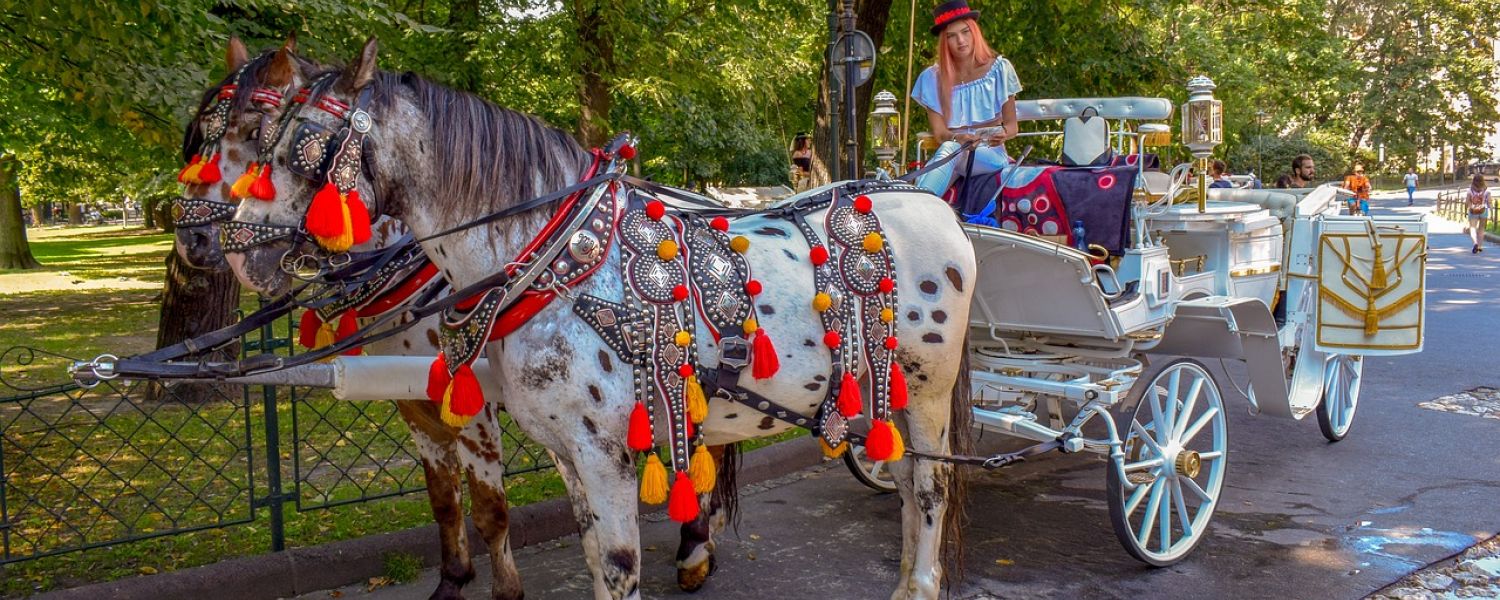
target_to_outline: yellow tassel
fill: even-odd
[[[208,161],[204,159],[190,165],[183,173],[183,181],[190,184],[201,184],[200,173],[203,166]]]
[[[314,350],[323,348],[329,346],[337,341],[337,320],[329,322],[324,322],[318,329],[315,336],[315,341]]]
[[[708,404],[700,383],[695,376],[689,376],[686,381],[686,393],[687,409],[691,420],[695,423],[702,423],[708,415]],[[696,476],[692,476],[696,482]]]
[[[461,428],[467,425],[473,417],[453,413],[451,409],[451,398],[454,387],[451,381],[444,392],[440,408],[440,417],[443,422],[451,427],[457,428]]]
[[[842,456],[842,454],[848,450],[848,445],[847,441],[841,442],[837,448],[831,447],[828,445],[827,441],[820,437],[819,442],[821,448],[826,457],[831,458],[838,458]]]
[[[702,494],[712,492],[715,486],[717,475],[717,469],[713,457],[706,451],[706,446],[701,445],[694,451],[689,464],[689,476],[692,481],[695,492]]]
[[[691,343],[692,339],[691,334],[687,331],[683,330],[677,332],[674,337],[674,343],[680,347],[686,347]]]
[[[237,199],[241,199],[250,197],[249,188],[255,181],[256,177],[255,173],[258,172],[258,168],[252,163],[251,167],[237,179],[231,187],[231,197]]]
[[[664,240],[659,243],[657,250],[658,257],[664,261],[670,261],[676,258],[678,253],[678,247],[674,240]]]
[[[748,336],[754,333],[758,330],[758,322],[752,318],[746,320],[743,324],[742,329],[744,334]]]
[[[335,237],[324,237],[318,236],[317,240],[322,247],[332,252],[346,252],[353,244],[353,231],[351,214],[347,201],[341,201],[342,216],[344,225],[341,234]]]
[[[662,462],[656,453],[652,452],[648,456],[645,468],[641,476],[640,491],[640,500],[648,504],[661,504],[667,500],[669,487],[667,473]]]
[[[884,323],[891,323],[894,319],[894,311],[890,307],[886,307],[881,310],[880,315],[880,320]]]
[[[871,232],[864,237],[863,242],[863,247],[866,252],[873,253],[880,252],[883,248],[883,240],[880,234],[875,232]]]
[[[750,245],[750,241],[744,236],[736,236],[730,241],[730,246],[732,250],[738,253],[743,253],[747,251]]]
[[[892,436],[892,450],[891,455],[887,458],[886,462],[895,462],[899,461],[903,458],[905,450],[903,438],[898,428],[892,422],[890,429]]]
[[[831,296],[824,292],[818,292],[814,297],[812,304],[814,310],[820,313],[825,311],[831,307]]]
[[[1373,244],[1374,260],[1373,271],[1369,287],[1371,295],[1388,287],[1388,276],[1387,271],[1383,257],[1383,249],[1378,240]]]

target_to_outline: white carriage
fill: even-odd
[[[1018,101],[1020,120],[1063,120],[1090,108],[1116,126],[1108,135],[1116,151],[1138,153],[1133,163],[1141,170],[1131,207],[1129,243],[1123,254],[1108,261],[1041,237],[984,225],[964,225],[975,251],[980,273],[970,313],[974,417],[982,428],[1058,447],[1065,452],[1087,451],[1108,455],[1107,499],[1115,533],[1132,556],[1159,567],[1184,558],[1202,537],[1224,485],[1228,456],[1222,383],[1199,359],[1243,361],[1251,412],[1301,420],[1314,412],[1324,436],[1335,442],[1347,435],[1358,405],[1363,356],[1419,352],[1422,344],[1426,227],[1419,218],[1340,217],[1339,189],[1329,184],[1310,190],[1209,189],[1201,206],[1187,181],[1188,164],[1166,173],[1144,171],[1146,138],[1169,130],[1157,122],[1171,117],[1172,104],[1156,97]],[[879,466],[851,460],[851,468],[868,484],[880,487]]]

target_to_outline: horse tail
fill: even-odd
[[[962,580],[964,575],[964,554],[963,532],[968,523],[967,512],[968,479],[967,470],[958,465],[949,464],[946,478],[947,506],[942,525],[942,537],[943,543],[941,557],[946,589],[951,593]],[[949,453],[953,455],[969,455],[973,453],[973,421],[969,345],[969,337],[967,331],[961,348],[963,354],[959,364],[959,371],[952,390],[948,436]]]
[[[740,514],[738,506],[739,500],[739,488],[737,482],[737,472],[740,466],[742,456],[739,443],[723,445],[723,451],[718,468],[717,478],[711,499],[711,504],[719,507],[723,514],[726,524],[738,531]]]

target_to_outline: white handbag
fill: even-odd
[[[1077,116],[1066,119],[1063,126],[1062,164],[1066,166],[1098,166],[1107,163],[1112,157],[1109,136],[1108,122],[1098,115],[1098,111],[1093,107],[1087,107]]]

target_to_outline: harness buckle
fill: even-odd
[[[721,352],[720,363],[730,367],[737,371],[744,368],[749,363],[750,345],[744,337],[738,336],[730,336],[720,339],[720,348]]]

